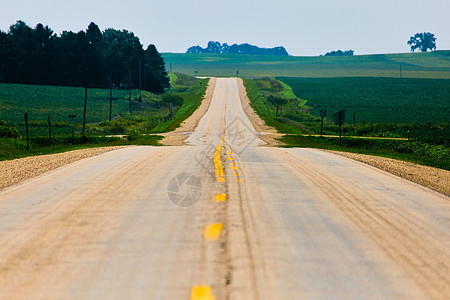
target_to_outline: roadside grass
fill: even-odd
[[[272,95],[285,91],[281,88],[272,88],[267,82],[274,79],[266,78],[258,80],[247,79],[243,79],[244,85],[246,89],[247,94],[250,100],[250,105],[260,117],[262,119],[265,121],[266,125],[270,126],[274,128],[279,132],[284,133],[290,133],[297,134],[305,132],[300,128],[293,127],[279,119],[277,120],[276,105],[272,105],[268,103],[266,97],[263,93],[265,90],[266,94]]]
[[[190,75],[228,77],[238,76],[247,77],[273,77],[277,76],[290,77],[400,77],[400,67],[404,78],[439,78],[450,79],[450,51],[435,51],[427,53],[415,53],[368,55],[358,55],[346,57],[308,57],[255,55],[189,54],[161,53],[167,63],[171,63],[173,70]]]
[[[292,97],[291,89],[286,89],[284,84],[279,87],[273,78],[265,78],[261,79],[243,79],[252,106],[258,115],[270,126],[274,127],[277,131],[286,135],[280,139],[288,147],[308,147],[351,152],[388,157],[444,169],[450,171],[450,123],[388,123],[384,122],[372,123],[345,124],[340,128],[343,136],[340,142],[338,137],[322,136],[313,136],[321,133],[321,117],[311,114],[311,107],[307,106],[310,102],[299,98],[285,98]],[[340,129],[336,119],[326,118],[323,133],[329,135],[339,135]],[[275,101],[281,103],[277,119],[276,112],[276,107]],[[390,140],[385,138],[403,138],[403,140]],[[369,100],[371,96],[369,88],[368,92]],[[352,138],[348,136],[354,136],[359,138]]]

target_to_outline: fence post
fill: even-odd
[[[27,145],[26,149],[29,150],[29,138],[28,123],[28,113],[25,113],[24,116],[26,129]]]
[[[49,141],[52,142],[51,127],[51,119],[49,115],[48,119],[49,133]]]

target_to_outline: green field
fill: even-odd
[[[207,86],[208,79],[198,79],[180,74],[171,74],[172,88],[162,95],[156,95],[142,90],[142,101],[138,101],[139,95],[139,90],[132,91],[132,114],[129,113],[129,92],[125,90],[112,89],[112,122],[109,121],[109,89],[88,89],[86,127],[85,134],[82,138],[82,128],[85,88],[10,84],[0,84],[0,160],[46,153],[53,153],[87,147],[133,144],[157,145],[161,136],[146,134],[164,132],[175,129],[182,122],[200,105]],[[28,113],[28,123],[31,149],[27,149],[24,113]],[[68,115],[72,114],[77,116],[72,127]],[[48,117],[51,117],[51,140],[49,135]],[[173,108],[169,113],[168,104],[172,103]],[[126,135],[125,140],[121,135]]]
[[[238,70],[241,77],[273,77],[277,76],[292,77],[400,77],[400,67],[404,78],[439,78],[450,79],[450,51],[437,51],[428,53],[387,54],[338,57],[305,57],[283,56],[244,55],[200,54],[185,54],[163,53],[167,68],[175,72],[179,72],[191,75],[206,76],[220,76],[225,77],[236,76]]]
[[[30,120],[37,121],[46,121],[50,115],[52,121],[57,122],[70,122],[68,115],[74,114],[78,117],[74,120],[75,124],[81,124],[82,120],[85,94],[85,88],[48,86],[31,85],[9,84],[0,84],[0,120],[10,121],[16,124],[20,124],[24,123],[24,113],[28,113]],[[86,119],[88,123],[101,122],[109,119],[109,90],[103,89],[88,89],[87,112]],[[113,90],[113,101],[112,112],[113,118],[128,111],[129,103],[127,90]],[[138,98],[138,91],[132,91],[132,99]]]
[[[356,123],[377,123],[382,122],[395,123],[420,122],[441,123],[450,121],[450,80],[444,79],[383,78],[369,78],[365,77],[355,78],[291,78],[282,77],[278,78],[290,86],[297,97],[307,100],[306,105],[313,108],[311,113],[318,116],[321,110],[327,110],[329,114],[345,109],[348,123],[353,123],[353,114],[356,113]]]

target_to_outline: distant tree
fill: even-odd
[[[88,27],[87,32],[86,30],[86,35],[88,42],[93,43],[97,43],[102,41],[103,36],[101,31],[97,25],[95,23],[91,22]]]
[[[198,45],[197,46],[193,46],[189,48],[188,49],[186,53],[203,53],[203,51],[204,49]]]
[[[226,43],[225,42],[222,46],[221,51],[221,53],[225,54],[229,54],[230,52],[230,46]]]
[[[335,51],[328,52],[323,56],[352,56],[354,55],[354,51],[353,50],[341,51],[343,50],[339,50]]]
[[[211,41],[207,43],[209,44],[208,45],[206,49],[206,53],[221,53],[222,51],[222,46],[220,42],[214,41],[216,42]]]
[[[207,53],[230,54],[248,54],[263,55],[267,55],[288,56],[289,55],[285,48],[281,46],[272,48],[262,48],[246,43],[238,45],[237,44],[229,45],[225,42],[223,45],[219,42],[215,41],[209,41],[207,48],[202,48],[199,46],[194,46],[189,48],[186,53]]]
[[[436,39],[433,33],[425,32],[423,33],[417,33],[413,36],[409,38],[411,39],[406,43],[411,46],[411,52],[413,52],[417,49],[418,49],[422,52],[427,52],[428,48],[432,51],[436,51]]]

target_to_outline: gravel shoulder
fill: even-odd
[[[92,148],[75,150],[56,154],[33,156],[11,160],[5,161],[0,161],[0,174],[1,178],[0,183],[0,190],[49,171],[53,170],[62,166],[79,160],[122,148],[130,146],[115,146],[111,147]]]
[[[411,163],[393,159],[375,156],[344,152],[324,150],[330,152],[356,160],[375,167],[408,180],[419,184],[444,194],[450,196],[450,171],[440,169]]]

